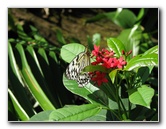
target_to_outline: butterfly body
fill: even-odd
[[[75,80],[77,81],[79,87],[82,87],[88,84],[90,80],[90,74],[89,76],[88,72],[83,72],[83,70],[86,66],[90,65],[90,59],[89,54],[87,48],[86,48],[84,52],[79,53],[71,62],[67,68],[65,74],[68,79]]]

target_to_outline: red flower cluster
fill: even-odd
[[[99,48],[100,50],[100,46],[98,46],[94,45],[94,50],[92,52],[92,57],[95,57],[96,61],[95,61],[90,64],[95,65],[101,65],[106,68],[108,69],[123,68],[124,64],[125,66],[127,62],[122,58],[124,57],[120,57],[119,59],[115,57],[114,56],[114,52],[112,51],[110,51],[106,49],[102,49],[100,52]],[[108,82],[107,78],[106,77],[106,73],[103,73],[99,71],[94,71],[96,72],[90,73],[92,75],[92,79],[91,80],[98,84],[99,87],[103,82]]]

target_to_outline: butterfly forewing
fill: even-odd
[[[90,77],[88,73],[86,72],[81,71],[87,66],[90,65],[90,59],[87,48],[86,48],[84,52],[82,52],[75,57],[71,62],[69,65],[66,70],[66,76],[67,78],[72,80],[76,80],[80,88],[81,87],[82,87],[88,84],[90,80]]]

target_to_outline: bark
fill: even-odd
[[[57,14],[54,16],[46,16],[43,14],[42,16],[36,15],[33,13],[28,10],[30,9],[18,8],[13,8],[9,9],[12,16],[15,20],[19,22],[23,21],[24,24],[29,23],[33,24],[38,30],[43,37],[44,37],[50,42],[56,45],[58,45],[56,37],[56,30],[61,30],[63,34],[65,39],[67,40],[71,38],[75,38],[79,40],[81,43],[86,45],[87,43],[87,36],[93,37],[93,34],[97,33],[101,34],[101,43],[102,43],[104,47],[106,43],[106,38],[110,37],[114,37],[118,35],[122,29],[123,28],[121,28],[113,23],[109,20],[102,20],[95,22],[85,24],[86,19],[93,16],[94,15],[89,16],[77,17],[69,15],[67,16],[62,13],[58,16]]]

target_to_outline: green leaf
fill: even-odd
[[[106,18],[111,20],[116,24],[124,28],[129,28],[133,27],[133,26],[135,23],[137,19],[137,18],[133,12],[127,9],[118,8],[117,11],[107,12],[109,13],[102,13],[95,16],[87,20],[86,23],[94,22],[99,20],[104,19]]]
[[[112,111],[113,110],[119,109],[118,103],[110,99],[109,100],[109,107]],[[123,98],[125,99],[121,99],[122,102],[126,110],[129,110],[129,105],[128,102],[129,104],[128,100],[129,102],[128,98]],[[130,108],[133,109],[135,108],[135,106],[133,103]]]
[[[112,70],[109,74],[109,76],[113,84],[114,84],[115,79],[117,74],[118,69],[114,69],[116,70]]]
[[[56,36],[59,43],[64,44],[66,44],[66,42],[61,31],[59,30],[56,31]]]
[[[145,15],[145,9],[143,8],[141,8],[137,16],[137,21],[138,23],[141,19],[142,21],[142,19]]]
[[[142,29],[141,31],[140,26],[136,25],[131,28],[129,29],[124,29],[117,38],[122,41],[125,47],[127,52],[131,50],[132,50],[132,52],[130,56],[132,57],[138,55],[139,49],[139,44],[141,40],[142,36]]]
[[[56,97],[52,95],[56,92],[53,92],[51,87],[50,89],[50,86],[56,84],[53,84],[51,78],[52,80],[52,75],[50,71],[51,71],[49,65],[48,59],[45,51],[43,48],[39,48],[38,52],[36,53],[32,46],[28,46],[26,49],[27,51],[26,55],[28,60],[28,64],[36,80],[49,99],[54,105],[55,107],[59,107],[60,104],[58,103],[59,99],[55,98]],[[58,101],[55,101],[56,100]]]
[[[49,117],[49,120],[54,121],[81,121],[92,116],[96,114],[100,111],[101,111],[102,107],[100,105],[96,104],[85,104],[87,105],[76,106],[72,106],[65,108],[65,107],[52,112]]]
[[[78,87],[78,85],[76,81],[75,80],[71,80],[67,79],[64,75],[63,78],[63,83],[66,88],[73,93],[78,95],[84,98],[92,103],[97,103],[101,104],[105,106],[107,106],[108,102],[108,98],[103,91],[99,90],[100,89],[96,87],[91,84],[90,83],[82,88]]]
[[[110,49],[114,51],[116,57],[120,57],[122,54],[122,50],[126,51],[125,50],[124,44],[118,39],[116,38],[110,38],[108,39],[107,40],[107,44],[109,48]]]
[[[154,89],[151,88],[145,85],[143,85],[137,89],[138,90],[129,95],[129,99],[131,103],[140,105],[144,106],[148,108],[150,108],[150,104],[152,100],[152,98],[154,94]]]
[[[63,60],[69,63],[74,59],[75,56],[76,58],[76,54],[77,55],[85,50],[85,47],[83,45],[76,43],[72,43],[70,44],[64,45],[62,46],[60,54]]]
[[[35,40],[43,43],[47,43],[47,41],[41,36],[37,34],[34,34],[34,38]]]
[[[38,31],[37,28],[33,27],[35,26],[30,25],[30,28],[32,32],[37,32]]]
[[[156,54],[147,54],[149,55],[141,56],[139,55],[133,58],[129,61],[124,69],[125,70],[131,71],[132,70],[137,68],[144,67],[154,66],[158,65],[158,55]]]
[[[16,111],[20,119],[25,121],[29,119],[29,117],[26,112],[22,107],[18,101],[15,97],[13,93],[12,93],[10,89],[8,89],[8,92],[12,101],[14,108]]]
[[[109,118],[107,115],[108,110],[104,109],[103,108],[100,112],[95,115],[84,120],[82,121],[107,121]]]
[[[49,115],[55,110],[45,110],[47,111],[43,111],[33,116],[28,120],[30,121],[49,121]]]
[[[104,67],[100,65],[89,65],[85,67],[83,71],[85,72],[89,72],[100,71],[105,73],[109,72],[107,71],[109,70]]]
[[[28,64],[25,54],[24,50],[21,44],[17,44],[16,47],[17,51],[18,50],[21,60],[21,67],[22,65],[21,70],[22,74],[27,85],[36,99],[39,103],[40,105],[43,109],[44,110],[50,110],[55,109],[55,108],[50,101],[43,91],[33,75],[31,70]]]
[[[100,45],[101,39],[101,35],[99,33],[95,33],[93,36],[93,44],[98,45],[96,46]]]
[[[19,38],[20,38],[26,41],[32,41],[32,38],[27,35],[24,31],[23,27],[22,26],[18,24],[17,27],[17,31]]]
[[[139,68],[137,73],[136,78],[140,78],[139,84],[140,83],[144,84],[144,83],[148,78],[151,72],[151,70],[147,67],[142,67],[140,68]],[[136,80],[136,79],[135,78],[135,80]]]
[[[16,98],[22,107],[26,112],[29,115],[27,116],[31,116],[34,115],[34,111],[32,109],[32,105],[29,99],[29,96],[27,96],[27,92],[24,86],[24,84],[21,76],[23,76],[20,73],[20,68],[19,70],[18,65],[16,61],[16,56],[15,56],[13,51],[12,46],[9,42],[8,44],[8,57],[9,55],[8,62],[8,77],[10,81],[10,89],[12,86],[12,91],[14,94]]]
[[[154,54],[152,53],[157,54],[158,54],[158,45],[155,46],[147,50],[143,55],[144,56],[150,54]]]
[[[133,26],[135,23],[137,19],[134,13],[131,11],[127,9],[124,9],[118,8],[114,17],[112,20],[113,20],[113,22],[120,26],[124,28],[129,28],[133,27]]]

